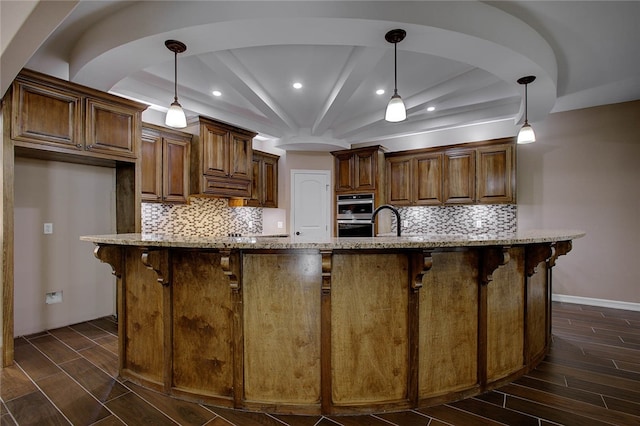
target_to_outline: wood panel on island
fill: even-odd
[[[396,206],[442,205],[515,203],[515,151],[513,138],[442,147],[387,153],[386,158],[386,179],[387,201]]]
[[[111,264],[118,279],[121,367],[121,377],[173,396],[238,409],[285,414],[352,414],[425,407],[476,395],[510,382],[532,370],[544,357],[550,346],[551,269],[559,255],[568,253],[572,240],[582,233],[563,233],[554,238],[514,238],[507,244],[436,245],[429,243],[420,248],[411,242],[391,248],[378,241],[352,246],[340,239],[324,244],[294,245],[275,239],[250,244],[221,242],[219,246],[205,240],[201,249],[191,242],[166,246],[166,242],[124,241],[87,237],[96,243],[95,257]]]
[[[190,155],[192,135],[182,132],[150,124],[143,123],[141,143],[141,183],[142,201],[147,202],[180,203],[187,203],[190,188]]]

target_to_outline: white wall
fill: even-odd
[[[15,266],[14,304],[15,316],[14,336],[20,336],[113,314],[115,310],[115,278],[111,273],[111,267],[93,257],[93,243],[78,241],[81,235],[115,233],[115,169],[29,159],[15,158],[15,242],[14,246]],[[45,292],[63,291],[63,303],[45,305]],[[42,232],[45,221],[53,224],[53,234],[46,235]]]
[[[537,143],[518,146],[518,225],[520,229],[545,228],[581,229],[587,233],[585,237],[574,241],[572,251],[567,255],[559,258],[553,275],[554,293],[566,295],[636,303],[640,303],[640,270],[637,265],[640,248],[640,101],[624,103],[552,114],[543,122],[533,124],[537,137]]]

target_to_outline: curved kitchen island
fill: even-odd
[[[345,238],[313,243],[287,238],[248,237],[216,238],[128,234],[81,237],[96,244],[95,257],[111,265],[117,278],[121,377],[173,396],[226,407],[276,413],[313,414],[344,414],[377,412],[428,406],[472,396],[509,382],[531,370],[542,360],[550,345],[551,309],[551,272],[557,258],[571,250],[571,241],[584,235],[581,231],[531,231],[506,235]]]

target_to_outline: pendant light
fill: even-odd
[[[185,113],[178,101],[177,88],[177,53],[183,53],[187,49],[185,44],[179,41],[173,40],[166,40],[165,45],[170,51],[174,52],[174,100],[167,112],[165,120],[165,124],[170,127],[177,128],[185,128],[187,124]]]
[[[397,43],[402,41],[406,35],[406,31],[401,29],[395,29],[386,33],[385,38],[388,42],[394,44],[394,93],[387,106],[385,114],[385,120],[389,122],[399,122],[406,119],[406,109],[401,97],[398,95],[397,88]]]
[[[527,85],[533,82],[537,78],[534,76],[526,76],[517,80],[517,84],[518,83],[525,86],[525,95],[524,99],[525,115],[525,119],[524,124],[519,133],[517,139],[517,144],[525,144],[532,143],[536,141],[535,134],[532,127],[528,124],[527,109]]]

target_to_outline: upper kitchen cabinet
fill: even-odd
[[[515,151],[513,143],[505,143],[503,144],[493,145],[477,149],[477,201],[484,204],[503,203],[514,203],[516,198],[515,193],[516,184],[515,161]]]
[[[443,156],[444,170],[443,191],[445,204],[469,204],[475,202],[475,156],[476,154],[474,149],[451,149],[445,151]]]
[[[198,117],[188,123],[188,131],[194,135],[191,152],[191,194],[199,194],[223,197],[232,197],[251,198],[252,172],[253,168],[252,161],[252,140],[256,133],[242,129],[204,117]]]
[[[252,173],[252,191],[250,199],[229,199],[229,206],[236,207],[241,207],[246,206],[255,207],[278,208],[278,164],[279,156],[264,152],[253,150]]]
[[[181,203],[186,203],[189,193],[191,135],[186,133],[149,124],[143,124],[141,144],[141,178],[142,200],[146,202]]]
[[[386,161],[388,182],[387,187],[387,202],[394,205],[400,206],[423,205],[435,205],[442,204],[442,153],[437,153],[425,154],[389,156]]]
[[[79,155],[102,159],[134,162],[138,155],[138,141],[140,137],[141,112],[145,109],[145,105],[42,74],[27,70],[23,70],[14,81],[12,88],[12,116],[11,137],[17,147],[48,151],[53,153]]]
[[[367,147],[349,150],[335,151],[331,153],[334,157],[335,181],[335,193],[349,193],[380,192],[384,184],[384,149],[380,146]]]
[[[402,206],[435,205],[515,203],[516,174],[515,167],[515,148],[513,138],[502,139],[452,146],[388,153],[386,159],[387,179],[386,183],[387,201],[393,205]]]

